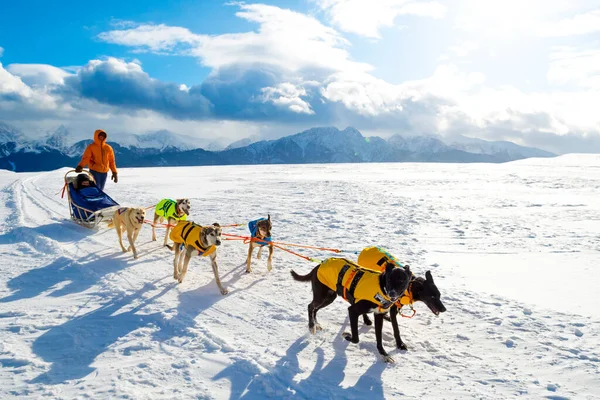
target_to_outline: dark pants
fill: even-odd
[[[91,170],[89,170],[93,177],[96,183],[96,185],[99,189],[103,191],[107,178],[108,173],[103,173],[96,171],[89,169]]]

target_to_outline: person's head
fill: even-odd
[[[82,173],[77,176],[77,189],[81,189],[82,188],[91,186],[91,182],[90,179],[87,174]]]
[[[94,140],[103,143],[101,142],[105,142],[107,138],[107,134],[105,131],[98,129],[100,130],[96,130],[94,134]]]

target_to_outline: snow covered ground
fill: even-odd
[[[235,241],[224,242],[218,257],[222,280],[231,293],[222,297],[215,284],[208,260],[194,258],[183,285],[172,280],[172,253],[150,240],[151,228],[145,225],[138,240],[139,260],[120,252],[114,230],[88,230],[69,221],[66,200],[58,196],[65,170],[36,174],[0,173],[0,398],[170,398],[262,399],[271,398],[512,398],[591,399],[600,397],[600,156],[567,156],[551,159],[533,159],[499,165],[382,164],[122,169],[119,184],[108,183],[106,191],[123,205],[150,206],[163,197],[191,197],[195,222],[243,223],[271,213],[276,240],[359,250],[368,245],[382,245],[410,265],[419,276],[431,269],[448,311],[437,318],[420,302],[414,319],[401,319],[401,332],[409,352],[396,351],[390,324],[384,325],[384,346],[398,363],[385,365],[376,353],[374,329],[361,326],[361,344],[347,343],[340,334],[349,329],[345,302],[339,299],[319,314],[324,330],[314,336],[308,335],[306,307],[311,298],[310,285],[292,281],[288,271],[308,272],[314,264],[276,249],[273,272],[266,273],[266,260],[254,260],[253,274],[244,274],[245,246]],[[326,257],[332,254],[304,251],[309,256]],[[245,234],[245,228],[232,228],[227,232]]]

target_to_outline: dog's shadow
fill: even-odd
[[[341,385],[344,380],[347,363],[346,350],[351,343],[342,338],[341,334],[346,330],[347,322],[341,328],[333,344],[335,355],[325,366],[324,357],[324,351],[319,346],[315,350],[317,357],[315,367],[308,377],[297,382],[293,378],[302,371],[299,365],[298,354],[306,348],[310,341],[306,336],[300,337],[290,346],[283,357],[267,373],[263,373],[250,361],[242,359],[229,366],[213,377],[213,381],[228,379],[231,383],[231,389],[230,400],[247,399],[262,399],[270,397],[275,393],[277,398],[342,398],[347,399],[354,398],[361,399],[370,398],[379,399],[384,398],[382,379],[382,374],[387,365],[380,359],[374,360],[372,365],[358,380],[354,386],[344,388]]]
[[[199,265],[190,266],[190,268],[196,268],[206,267],[202,272],[210,275],[212,279],[204,285],[190,290],[179,292],[176,315],[170,319],[168,324],[154,334],[154,339],[160,341],[168,340],[174,337],[189,336],[196,335],[188,329],[196,326],[195,319],[201,314],[213,306],[220,301],[228,298],[238,292],[249,290],[255,285],[267,278],[254,279],[244,287],[231,288],[246,275],[245,270],[239,271],[242,266],[245,267],[245,263],[235,268],[220,276],[223,286],[229,290],[228,294],[222,295],[217,287],[209,262],[207,266]],[[187,279],[181,285],[189,284],[189,269]],[[229,277],[228,281],[223,279]]]
[[[9,296],[0,299],[0,303],[10,302],[22,299],[33,298],[65,282],[64,286],[55,288],[48,296],[57,297],[82,292],[92,287],[108,274],[119,272],[127,267],[152,261],[143,259],[132,262],[131,253],[125,253],[119,251],[102,257],[95,255],[89,255],[76,260],[60,257],[46,266],[31,269],[7,281],[7,287],[13,291]],[[122,255],[129,254],[129,257]]]
[[[45,245],[39,238],[46,238],[50,240],[62,243],[73,242],[80,240],[88,236],[90,231],[88,228],[84,228],[75,224],[67,224],[63,221],[60,221],[34,227],[18,226],[0,236],[0,245],[5,244],[27,243],[38,250],[44,251]]]
[[[45,361],[52,363],[50,370],[33,379],[29,383],[57,384],[84,377],[95,370],[91,366],[97,357],[120,338],[140,328],[152,325],[160,325],[163,320],[162,313],[144,314],[139,314],[138,311],[156,300],[173,288],[170,286],[166,287],[159,293],[147,299],[143,298],[144,293],[156,287],[151,282],[135,293],[118,297],[105,303],[100,307],[86,314],[73,318],[61,325],[51,328],[35,340],[32,345],[32,352]],[[126,307],[140,299],[138,306],[124,312],[117,313],[121,308]]]

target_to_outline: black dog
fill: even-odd
[[[312,281],[313,299],[308,306],[309,330],[314,334],[318,330],[322,329],[317,320],[316,315],[317,311],[329,305],[340,295],[350,302],[348,310],[352,334],[344,333],[344,338],[354,343],[359,343],[358,324],[358,317],[366,313],[375,312],[375,322],[377,349],[386,362],[395,362],[382,347],[382,330],[384,313],[388,310],[407,289],[411,277],[403,268],[395,268],[393,264],[388,264],[384,272],[375,271],[362,268],[353,262],[342,258],[329,258],[316,267],[307,275],[300,275],[292,270],[291,274],[295,280],[305,282]],[[399,348],[401,344],[397,323],[394,323],[394,334]],[[392,320],[396,320],[397,312],[392,315]]]
[[[446,311],[445,307],[441,301],[441,296],[439,291],[433,280],[431,273],[427,271],[425,277],[427,278],[417,277],[410,281],[406,294],[411,301],[410,304],[419,301],[424,302],[427,306],[436,316]],[[394,327],[394,336],[399,348],[403,350],[407,350],[406,345],[402,342],[397,325],[397,320],[396,316],[400,309],[397,302],[394,306],[390,308],[390,315],[385,314],[384,319],[391,321]],[[367,314],[363,314],[363,320],[366,325],[372,325],[372,322]],[[396,331],[398,334],[396,337]]]

